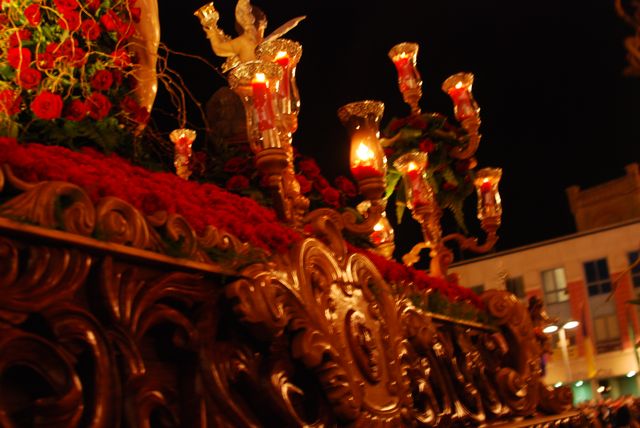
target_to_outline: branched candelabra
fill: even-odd
[[[457,233],[443,236],[441,225],[442,210],[437,201],[434,190],[427,179],[426,174],[428,159],[428,153],[417,150],[404,154],[394,161],[394,167],[404,176],[406,203],[413,216],[421,225],[424,240],[403,257],[404,264],[411,266],[420,260],[420,252],[424,249],[430,249],[430,271],[433,276],[445,276],[449,265],[453,260],[453,252],[445,245],[453,241],[457,242],[461,249],[482,253],[492,250],[497,240],[497,230],[500,225],[502,212],[498,184],[501,177],[501,169],[487,168],[477,171],[474,183],[478,199],[477,215],[487,236],[484,244],[479,244],[477,238],[467,236]],[[474,156],[479,146],[481,137],[479,133],[480,121],[479,108],[472,95],[473,74],[469,73],[458,73],[445,80],[441,88],[452,98],[454,106],[454,115],[468,135],[468,139],[465,145],[453,148],[447,155],[455,160],[466,160],[472,168],[476,163]],[[409,105],[414,116],[420,115],[421,80],[418,73],[415,69],[418,46],[412,43],[401,43],[390,49],[389,56],[398,70],[398,84],[404,100]]]
[[[274,38],[255,47],[255,60],[245,61],[231,70],[228,77],[229,85],[241,98],[245,108],[248,140],[256,158],[256,164],[272,194],[275,208],[281,220],[300,230],[305,222],[314,222],[325,215],[336,216],[331,210],[323,209],[308,213],[309,200],[300,193],[300,186],[296,179],[293,160],[293,134],[296,130],[300,102],[295,77],[296,67],[303,51],[300,44],[290,40]],[[479,244],[477,239],[460,234],[443,235],[441,225],[442,210],[427,176],[428,155],[427,151],[415,150],[404,153],[392,164],[404,177],[406,204],[422,227],[423,241],[415,246],[403,259],[407,265],[412,265],[419,260],[421,249],[430,249],[432,275],[444,276],[454,256],[446,244],[454,240],[461,248],[481,253],[488,251],[495,245],[501,217],[501,205],[498,185],[502,170],[486,168],[477,172],[474,179],[478,200],[478,217],[487,236],[485,243]],[[341,214],[341,227],[353,233],[370,235],[370,239],[381,254],[390,257],[393,250],[393,231],[384,215],[386,201],[383,197],[387,172],[387,160],[381,145],[379,126],[384,110],[384,103],[367,100],[347,104],[338,110],[338,116],[349,132],[351,143],[350,167],[365,202],[359,206],[360,218],[349,209]],[[448,162],[464,161],[472,169],[476,163],[474,157],[480,142],[479,128],[480,124],[479,109],[472,95],[473,74],[460,73],[447,78],[442,88],[453,100],[455,117],[466,132],[464,143],[453,147],[447,153]],[[416,67],[418,48],[416,43],[401,43],[391,48],[389,55],[398,72],[398,84],[404,100],[410,106],[412,118],[422,115],[419,105],[422,95],[422,81]],[[218,19],[212,3],[200,9],[197,13],[205,30],[210,33],[212,20]]]

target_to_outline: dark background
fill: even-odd
[[[301,152],[315,157],[329,178],[348,173],[348,140],[335,112],[344,103],[365,99],[382,100],[386,106],[383,125],[395,116],[406,116],[409,112],[397,88],[395,69],[386,54],[395,43],[410,41],[420,43],[418,67],[423,79],[422,109],[452,115],[450,99],[439,89],[444,78],[461,70],[475,73],[474,94],[481,108],[483,141],[477,154],[479,166],[502,166],[504,176],[500,186],[504,209],[499,251],[575,232],[564,189],[572,184],[587,187],[624,175],[624,166],[640,160],[640,78],[622,77],[626,62],[623,40],[633,32],[616,16],[612,0],[547,0],[512,2],[492,0],[388,1],[254,0],[269,18],[267,33],[299,14],[308,18],[286,36],[303,44],[303,55],[297,71],[302,107],[294,143]],[[207,1],[201,0],[159,0],[163,42],[173,50],[201,56],[218,67],[223,61],[215,57],[193,12]],[[168,65],[179,74],[202,104],[225,82],[214,70],[196,59],[171,54]],[[218,0],[214,3],[221,13],[220,25],[233,37],[235,1]],[[398,245],[402,253],[417,241],[419,232],[411,219],[405,217]],[[188,115],[193,127],[203,126],[192,104]],[[474,196],[468,206],[468,223],[475,224]],[[157,105],[170,110],[166,94],[161,91]],[[170,122],[159,119],[165,127]]]

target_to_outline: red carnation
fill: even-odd
[[[32,26],[36,26],[40,24],[41,18],[40,6],[38,3],[34,3],[25,8],[24,13],[27,20]]]
[[[81,48],[75,48],[72,55],[70,59],[71,65],[75,67],[80,67],[86,64],[87,60],[87,56],[85,51]]]
[[[101,0],[89,0],[86,4],[87,9],[92,12],[95,12],[101,5]]]
[[[132,19],[135,23],[139,23],[141,18],[141,8],[137,7],[131,7],[130,10],[131,15]]]
[[[111,10],[107,10],[107,12],[100,18],[100,22],[107,31],[112,32],[117,30],[119,25],[121,25],[121,21],[119,17],[116,13]]]
[[[61,11],[65,9],[74,10],[78,8],[78,4],[77,0],[54,0],[54,3],[57,9]]]
[[[31,62],[31,51],[27,48],[21,48],[15,47],[8,49],[7,55],[7,60],[11,66],[17,69],[24,68],[28,67]]]
[[[113,61],[115,66],[123,68],[131,65],[131,59],[127,50],[123,48],[115,50],[112,54]]]
[[[352,198],[357,195],[357,191],[355,186],[353,182],[347,178],[343,176],[338,176],[334,181],[337,188],[348,197]]]
[[[428,139],[423,139],[419,144],[419,148],[422,152],[429,153],[433,152],[435,148],[435,145],[432,140]]]
[[[93,89],[102,91],[106,91],[110,88],[113,83],[113,77],[110,71],[102,69],[104,70],[99,70],[95,72],[91,78],[90,83]]]
[[[112,105],[107,97],[100,93],[93,93],[87,100],[88,113],[90,117],[96,120],[100,120],[108,115]]]
[[[229,173],[244,174],[242,173],[248,172],[251,168],[248,161],[247,157],[236,156],[226,161],[223,167],[223,171]]]
[[[22,98],[19,93],[17,93],[10,89],[7,89],[0,91],[0,112],[10,116],[16,114],[20,112],[20,107],[22,102]]]
[[[23,43],[30,40],[32,35],[31,31],[24,29],[20,29],[17,31],[12,33],[9,37],[9,47],[19,47]]]
[[[88,115],[88,111],[87,106],[85,102],[79,99],[73,99],[66,107],[64,113],[64,117],[69,120],[74,121],[79,121],[83,119]]]
[[[298,174],[297,173],[296,178],[300,186],[300,191],[302,194],[306,194],[312,190],[312,185],[310,181],[303,175],[302,174]]]
[[[58,19],[58,24],[62,29],[70,31],[75,31],[79,29],[81,24],[80,11],[75,10],[66,8],[68,9],[60,9],[62,17]]]
[[[225,186],[228,190],[233,191],[240,191],[249,188],[249,181],[246,176],[240,175],[235,175],[228,180]]]
[[[85,39],[93,41],[97,40],[101,34],[101,29],[99,24],[95,20],[91,19],[87,19],[82,22],[81,27],[81,31]]]
[[[304,159],[299,162],[298,166],[300,171],[308,178],[312,179],[316,177],[321,173],[320,169],[314,159]]]
[[[47,52],[41,52],[43,53],[38,53],[36,56],[36,62],[38,67],[45,70],[52,69],[54,66],[55,59],[53,55],[51,53]]]
[[[41,74],[38,70],[31,68],[24,68],[19,70],[16,77],[17,82],[22,88],[27,89],[32,89],[36,87],[40,84],[41,80]]]
[[[63,104],[62,97],[49,91],[43,91],[37,95],[31,103],[30,107],[32,111],[38,118],[46,120],[58,119],[61,115]]]
[[[321,194],[324,202],[329,205],[335,207],[333,208],[338,208],[340,205],[340,195],[339,191],[334,188],[330,187],[326,187],[326,188],[322,190]]]

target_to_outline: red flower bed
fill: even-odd
[[[94,202],[105,196],[113,196],[124,199],[147,215],[162,210],[183,215],[197,232],[203,232],[208,224],[225,230],[235,235],[240,239],[257,247],[277,252],[285,251],[292,243],[302,239],[301,235],[279,223],[273,211],[261,206],[251,199],[232,194],[213,184],[184,181],[172,173],[154,172],[135,166],[115,155],[105,155],[89,148],[77,152],[58,146],[45,146],[38,144],[18,144],[12,138],[0,138],[0,164],[9,164],[19,178],[33,182],[46,180],[67,181],[84,188]]]
[[[475,293],[469,289],[461,286],[453,279],[449,280],[430,276],[426,272],[405,266],[395,261],[387,259],[375,253],[350,245],[349,246],[350,251],[366,255],[374,264],[387,283],[402,285],[412,284],[417,291],[434,290],[439,292],[448,299],[453,302],[468,302],[480,309],[484,307],[483,303]]]

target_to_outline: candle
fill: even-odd
[[[418,86],[417,78],[415,68],[413,61],[413,56],[407,54],[403,52],[394,57],[393,61],[398,73],[398,76],[401,90],[412,89]]]
[[[406,173],[407,180],[409,185],[408,188],[407,202],[416,208],[430,204],[431,200],[428,184],[424,180],[423,171],[416,162],[410,161],[407,166]]]
[[[353,160],[351,168],[352,174],[356,180],[361,180],[374,177],[382,177],[383,175],[382,171],[377,166],[378,160],[376,159],[376,155],[364,142],[360,142],[355,151],[355,156]]]
[[[271,96],[267,84],[265,75],[262,73],[257,73],[252,81],[253,101],[255,110],[258,118],[258,127],[259,131],[264,132],[273,129],[275,125],[275,117],[271,100]]]
[[[466,119],[475,115],[476,111],[473,105],[473,101],[468,87],[461,82],[457,82],[448,92],[453,101],[455,108],[455,112],[457,119],[461,121]]]
[[[276,55],[274,60],[278,64],[283,68],[283,77],[280,92],[281,96],[288,101],[290,97],[290,74],[289,76],[290,59],[286,51],[279,51]]]

